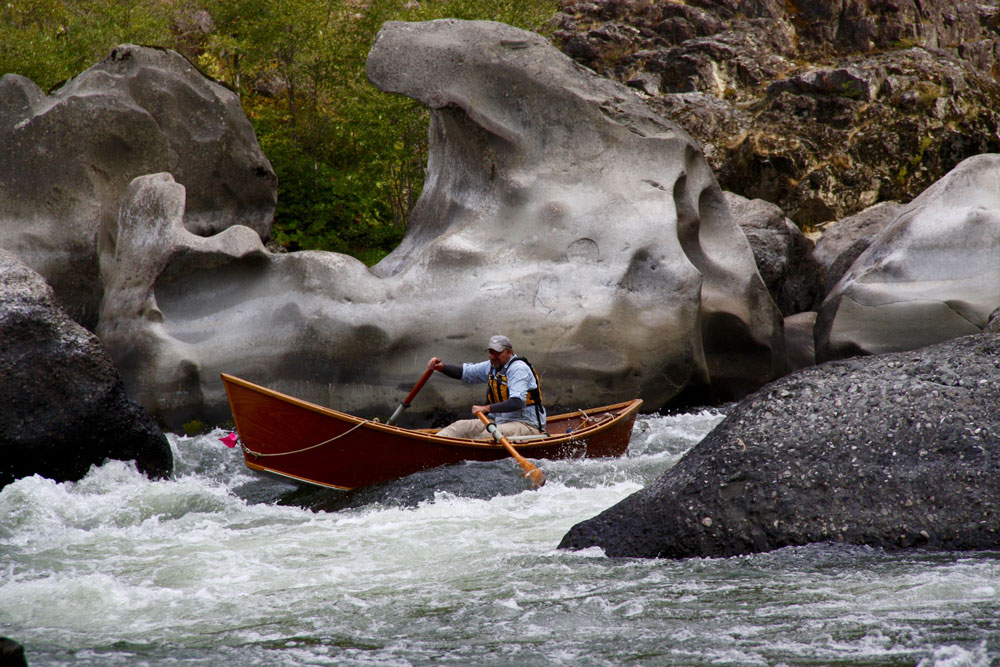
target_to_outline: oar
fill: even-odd
[[[433,373],[435,369],[428,368],[407,396],[403,400],[386,422],[389,425],[394,425],[402,414],[405,409],[409,407],[412,401]]]
[[[484,424],[495,441],[503,445],[514,459],[519,463],[525,472],[524,476],[529,477],[532,483],[532,488],[537,488],[543,486],[545,482],[545,476],[543,472],[520,454],[516,450],[506,437],[502,435],[495,424],[482,412],[476,412],[477,416]]]

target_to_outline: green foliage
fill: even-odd
[[[170,4],[150,0],[17,0],[0,5],[0,73],[14,72],[30,78],[43,89],[47,89],[77,74],[106,56],[112,48],[122,43],[171,44],[173,35],[170,30]]]
[[[198,420],[193,420],[182,425],[182,429],[185,435],[191,437],[203,434],[209,432],[210,428],[204,423]]]
[[[290,249],[326,249],[350,253],[372,264],[398,244],[422,186],[427,149],[427,111],[411,100],[379,92],[365,76],[366,55],[381,25],[388,20],[422,21],[440,18],[489,19],[544,33],[558,8],[558,0],[206,0],[18,0],[0,7],[0,71],[20,73],[46,89],[100,61],[117,43],[128,42],[163,46],[181,51],[207,74],[224,82],[237,92],[280,181],[273,238]]]

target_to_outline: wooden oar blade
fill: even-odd
[[[541,469],[535,467],[524,474],[531,480],[532,488],[537,488],[544,486],[546,479],[544,474]]]

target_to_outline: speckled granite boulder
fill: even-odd
[[[741,401],[714,430],[652,484],[595,517],[574,526],[562,540],[560,548],[602,547],[609,557],[723,557],[815,542],[834,541],[893,549],[912,547],[955,550],[1000,548],[1000,399],[1000,334],[978,334],[915,351],[827,363],[786,376]]]

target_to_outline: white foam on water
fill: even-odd
[[[251,480],[236,451],[217,443],[219,432],[196,438],[169,437],[180,462],[174,479],[151,482],[126,463],[109,462],[77,483],[57,483],[37,477],[22,479],[0,491],[0,632],[25,643],[31,664],[156,664],[184,660],[199,664],[424,664],[445,660],[461,663],[528,664],[766,664],[827,661],[978,665],[1000,656],[1000,633],[996,633],[1000,571],[991,555],[886,554],[872,549],[816,545],[739,558],[668,561],[605,558],[600,548],[566,553],[555,548],[570,526],[597,514],[656,478],[722,418],[717,412],[642,419],[629,456],[622,459],[541,462],[549,481],[542,489],[498,493],[495,497],[468,497],[459,489],[442,488],[414,505],[379,502],[332,512],[244,500],[236,491]],[[466,475],[519,475],[514,465],[463,469]]]

